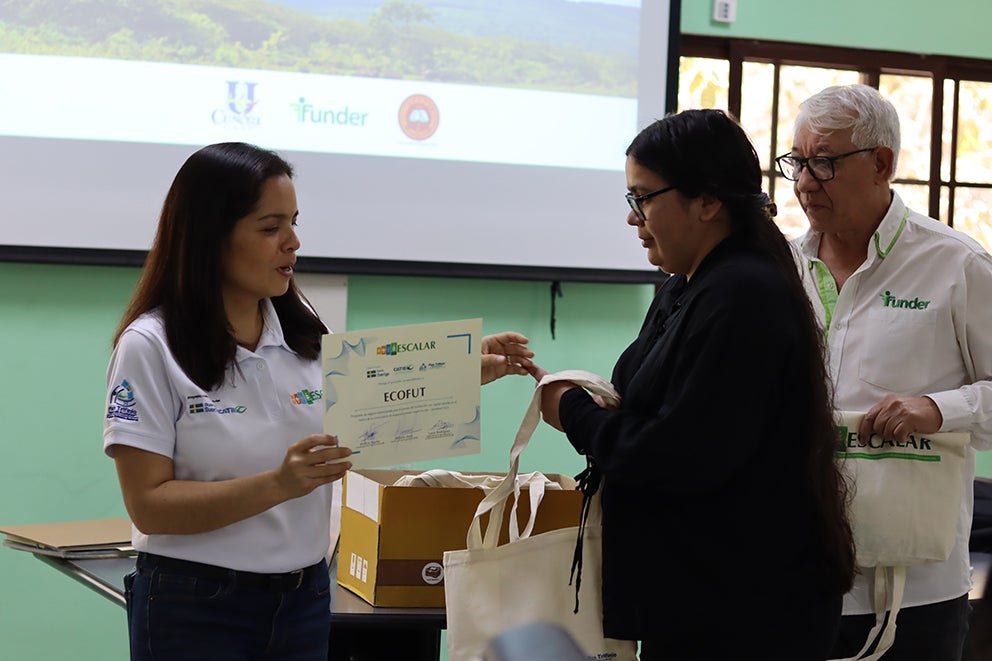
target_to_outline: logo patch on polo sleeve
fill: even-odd
[[[136,402],[134,392],[132,387],[125,378],[120,384],[112,389],[109,399],[109,404],[106,418],[138,422],[138,416],[137,412],[134,408]]]

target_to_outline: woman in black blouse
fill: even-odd
[[[604,630],[608,637],[641,640],[642,660],[743,659],[798,661],[826,659],[839,622],[842,595],[850,588],[853,574],[853,542],[846,516],[847,488],[833,461],[835,438],[820,335],[787,241],[770,218],[775,210],[761,190],[762,174],[754,148],[737,122],[719,110],[690,110],[658,120],[639,134],[627,149],[628,224],[635,227],[650,262],[671,275],[652,303],[638,337],[619,358],[611,380],[623,399],[618,409],[606,409],[575,384],[556,382],[544,387],[542,409],[545,421],[564,432],[575,449],[588,457],[593,485],[602,480]]]

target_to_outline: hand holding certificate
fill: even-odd
[[[473,319],[367,330],[327,335],[323,337],[324,410],[324,432],[337,437],[340,445],[351,448],[352,454],[348,459],[355,468],[372,468],[447,457],[480,453],[480,389],[481,319]]]

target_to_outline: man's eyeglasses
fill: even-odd
[[[808,168],[809,172],[814,179],[821,182],[832,180],[835,175],[835,161],[857,154],[872,151],[878,147],[860,149],[835,156],[817,156],[806,158],[799,157],[788,154],[777,157],[775,161],[781,174],[790,181],[798,181],[804,169]]]
[[[625,197],[629,205],[634,212],[642,221],[646,219],[642,207],[643,202],[651,198],[662,194],[677,188],[677,186],[670,186],[635,197],[634,193],[628,192]]]

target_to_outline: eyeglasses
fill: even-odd
[[[634,193],[628,192],[625,197],[629,205],[636,215],[642,220],[646,220],[642,207],[643,202],[651,198],[662,194],[677,188],[677,186],[670,186],[635,197]]]
[[[781,174],[790,181],[798,181],[804,169],[808,168],[810,174],[816,181],[823,182],[831,180],[835,177],[835,161],[860,153],[872,151],[878,147],[870,147],[856,150],[835,156],[817,156],[806,158],[799,157],[788,154],[777,157],[775,161]]]

